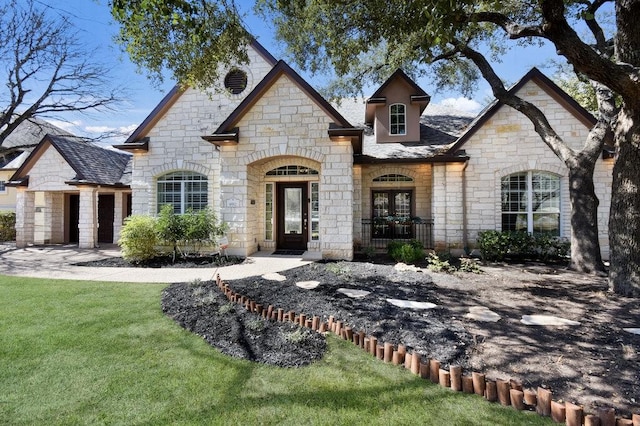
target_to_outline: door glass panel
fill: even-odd
[[[285,219],[285,234],[302,234],[302,188],[284,188],[285,202],[284,211]]]

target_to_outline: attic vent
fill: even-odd
[[[232,69],[226,76],[224,82],[225,88],[229,90],[233,95],[239,94],[243,92],[247,85],[247,75],[244,71],[237,69]]]

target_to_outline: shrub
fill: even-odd
[[[5,212],[0,212],[0,241],[14,241],[16,237],[15,225],[16,221],[16,217],[15,212],[7,211]]]
[[[442,259],[434,252],[429,252],[427,259],[428,265],[428,269],[434,272],[440,272],[451,273],[456,271],[455,267],[448,262],[450,261],[446,259]]]
[[[132,215],[126,219],[125,223],[122,229],[118,243],[122,250],[122,255],[125,260],[136,263],[150,260],[158,255],[156,248],[158,241],[156,226],[156,219],[150,216],[144,215]]]
[[[421,242],[412,239],[408,244],[400,241],[393,241],[388,244],[388,254],[397,262],[401,262],[409,264],[419,261],[425,258],[425,253]]]
[[[156,228],[158,237],[163,243],[171,245],[172,249],[172,259],[174,263],[178,253],[178,242],[184,238],[184,222],[181,215],[176,215],[172,205],[164,205],[161,209],[160,213],[156,222]]]
[[[536,234],[532,235],[525,232],[505,231],[504,232],[491,230],[479,232],[477,241],[483,260],[488,261],[502,261],[508,258],[525,258],[535,260],[548,261],[566,257],[569,252],[570,245],[567,240],[546,234]]]

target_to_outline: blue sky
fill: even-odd
[[[42,4],[50,6],[54,14],[56,10],[66,12],[79,30],[81,38],[85,40],[89,51],[93,51],[96,59],[102,62],[113,71],[116,82],[129,88],[127,100],[117,112],[95,112],[88,115],[70,115],[65,118],[72,123],[53,122],[81,136],[92,136],[105,131],[119,130],[130,133],[139,125],[174,85],[174,81],[166,81],[161,87],[154,87],[144,74],[140,74],[113,40],[118,30],[117,24],[112,20],[106,0],[37,0]],[[549,46],[541,48],[533,48],[519,49],[509,54],[501,64],[495,64],[499,75],[509,83],[514,83],[533,66],[538,66],[544,71],[549,58],[555,56],[553,50]],[[466,108],[476,111],[486,102],[490,95],[487,84],[481,84],[473,100],[466,100],[457,93],[451,92],[440,93],[429,81],[418,81],[419,85],[432,96],[432,103],[452,103],[462,109]],[[265,22],[249,13],[245,20],[248,30],[256,36],[261,44],[277,58],[285,58],[284,47],[277,43],[273,36],[273,32]],[[318,79],[308,75],[302,74],[312,86],[319,88]],[[237,1],[248,13],[253,2]],[[117,140],[110,143],[122,142]]]

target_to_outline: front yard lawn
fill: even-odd
[[[418,378],[402,368],[382,363],[347,342],[329,337],[329,351],[322,360],[304,368],[286,369],[258,364],[225,356],[197,336],[184,330],[160,311],[160,296],[165,284],[139,284],[48,280],[0,276],[0,423],[13,425],[54,424],[426,424],[478,425],[551,424],[548,419],[486,402],[477,396],[456,393]]]

